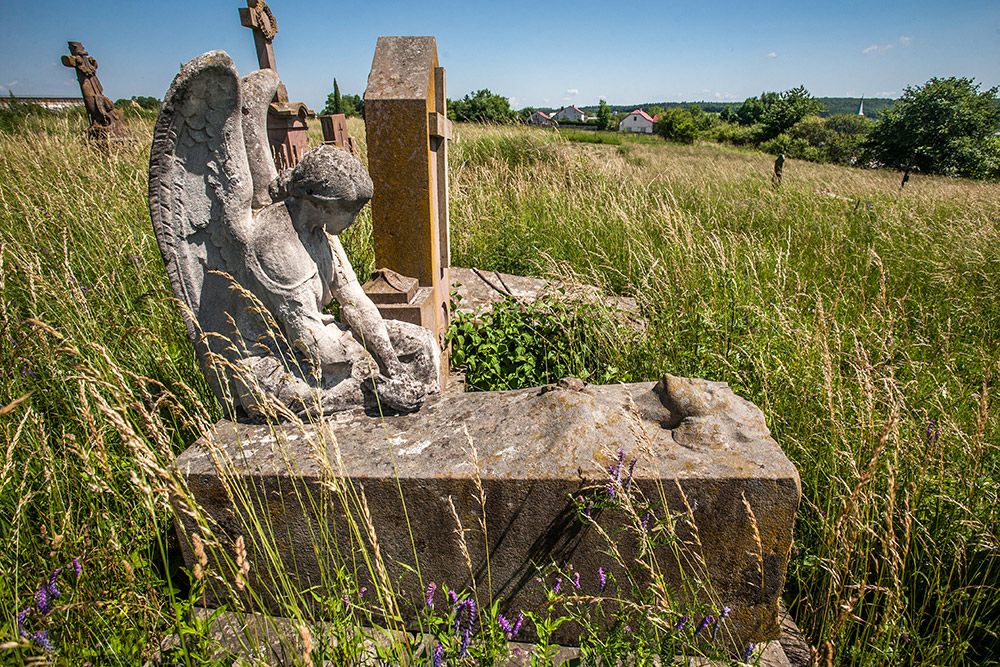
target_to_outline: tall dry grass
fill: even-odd
[[[960,664],[990,661],[998,650],[998,418],[991,392],[1000,369],[1000,186],[918,176],[901,192],[895,174],[789,161],[781,191],[770,188],[770,157],[711,145],[684,147],[624,141],[616,146],[574,143],[548,130],[460,127],[452,151],[451,196],[453,264],[577,279],[637,298],[649,323],[644,335],[619,341],[594,339],[618,380],[652,379],[664,371],[725,381],[762,407],[776,438],[800,469],[804,491],[786,596],[824,662],[831,664]],[[169,461],[220,415],[193,356],[162,268],[145,205],[150,124],[135,120],[136,141],[102,155],[82,142],[80,119],[40,118],[18,133],[0,133],[0,345],[2,454],[0,484],[0,601],[8,639],[16,640],[16,616],[50,572],[80,555],[85,571],[55,618],[29,620],[50,626],[75,659],[134,664],[179,623],[173,601],[186,595],[186,577],[160,556],[175,553],[166,498],[176,480],[164,472]],[[359,274],[373,267],[370,221],[363,217],[345,241]],[[302,594],[278,579],[295,619]],[[350,586],[351,573],[329,572],[330,581]],[[246,537],[268,533],[250,517]],[[239,571],[236,553],[215,567]],[[364,619],[344,609],[343,627]],[[360,121],[351,121],[352,135],[364,139]],[[357,540],[370,543],[361,522]],[[308,507],[325,500],[302,496]]]

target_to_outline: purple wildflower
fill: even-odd
[[[367,591],[366,587],[362,586],[359,591],[359,598],[362,599],[364,598]]]
[[[715,640],[717,636],[719,628],[723,620],[729,617],[731,610],[729,607],[723,607],[719,618],[714,621],[712,632],[712,639]]]
[[[607,579],[606,574],[602,566],[598,568],[599,590],[600,592],[604,592],[607,584]]]
[[[523,613],[519,613],[517,619],[516,619],[511,632],[511,639],[517,636],[522,626],[524,619]]]
[[[28,378],[32,378],[36,377],[35,372],[26,364],[22,364],[20,371],[22,377]]]
[[[675,631],[683,631],[689,620],[689,616],[682,616],[675,625]]]
[[[434,597],[437,589],[437,585],[433,582],[430,582],[427,587],[425,597],[426,607],[433,609],[434,605]]]
[[[508,639],[511,637],[512,631],[512,627],[510,622],[502,613],[498,613],[497,618],[497,624],[504,634]]]
[[[614,479],[611,479],[606,486],[606,490],[608,495],[611,500],[615,500],[617,491],[616,488],[616,483]]]
[[[57,580],[62,571],[63,568],[56,568],[51,575],[47,585],[48,591],[52,598],[59,598],[61,594],[57,587]]]
[[[557,577],[554,586],[553,584],[552,592],[555,594],[559,594],[561,587],[562,582],[562,578],[561,577]]]
[[[629,465],[625,486],[630,487],[632,482],[633,474],[637,459],[633,458]]]
[[[651,518],[651,512],[646,512],[641,519],[641,529],[645,534],[648,530],[648,525]]]
[[[443,659],[444,653],[444,649],[443,644],[437,643],[433,651],[433,667],[441,667]]]
[[[32,635],[32,639],[46,652],[53,652],[54,647],[49,638],[48,631],[46,630],[43,630],[36,632]]]
[[[712,615],[707,615],[709,616],[704,617],[697,627],[693,636],[696,637],[713,623],[714,623],[715,619]]]
[[[755,646],[753,643],[749,643],[745,651],[743,656],[744,662],[748,662],[753,654]]]
[[[632,629],[630,625],[626,625],[624,628],[624,632],[627,634],[631,634],[632,633]]]
[[[928,445],[936,444],[940,435],[940,430],[936,419],[931,419],[928,423],[926,429],[925,434]]]
[[[26,608],[17,614],[17,625],[18,633],[22,638],[27,639],[30,637],[29,633],[25,630],[24,626],[24,622],[27,616],[30,612],[30,608]]]
[[[350,600],[347,594],[344,594],[343,599],[343,603],[345,607],[349,607],[350,605]]]
[[[81,563],[79,557],[74,557],[72,561],[72,568],[76,579],[80,578],[82,574],[83,568]]]
[[[581,588],[580,577],[579,571],[573,575],[572,583],[575,589],[578,590]]]
[[[35,601],[38,611],[44,614],[48,614],[51,609],[51,600],[46,586],[42,584],[35,593]]]
[[[459,652],[460,657],[464,657],[468,655],[468,650],[471,640],[471,628],[466,628],[462,634],[462,640]]]
[[[468,611],[468,628],[471,629],[475,625],[477,618],[477,611],[476,604],[475,600],[470,598],[467,602],[466,606]]]
[[[453,590],[448,590],[448,596],[449,600],[452,606],[456,606],[458,601],[458,596],[457,592]]]

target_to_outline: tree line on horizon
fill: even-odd
[[[767,91],[738,103],[666,103],[648,106],[645,111],[656,118],[655,132],[671,142],[691,143],[699,139],[741,146],[751,146],[772,154],[812,161],[982,179],[1000,179],[1000,103],[997,86],[984,91],[971,77],[932,78],[921,86],[908,86],[899,99],[877,98],[865,99],[865,116],[857,113],[861,98],[814,98],[803,85],[781,92]],[[508,98],[483,88],[458,100],[449,100],[448,113],[451,120],[499,124],[526,121],[538,108],[512,109]],[[621,118],[636,107],[612,106],[602,99],[597,107],[581,107],[594,113],[596,120],[588,125],[599,130],[615,130]]]

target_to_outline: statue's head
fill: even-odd
[[[70,41],[68,44],[71,55],[84,56],[89,55],[81,42]]]
[[[315,207],[324,216],[326,229],[333,234],[338,234],[348,227],[373,194],[373,185],[369,175],[360,161],[346,150],[330,145],[322,145],[306,152],[296,166],[282,173],[270,186],[272,198],[276,201],[291,197],[306,207]]]

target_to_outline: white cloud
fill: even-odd
[[[570,97],[574,97],[578,95],[579,95],[579,90],[575,88],[570,88],[565,91],[565,94]]]
[[[6,91],[10,91],[13,87],[19,83],[16,79],[5,84],[0,84],[0,88]]]
[[[912,41],[912,38],[908,36],[900,36],[898,41],[900,45],[905,46],[909,46]]]
[[[772,51],[767,54],[767,58],[771,59],[775,59],[778,58],[778,54],[776,52]]]
[[[876,97],[885,98],[894,98],[899,95],[899,91],[880,91],[875,94]]]
[[[881,54],[886,52],[894,48],[896,44],[889,43],[887,44],[873,44],[863,49],[862,52],[864,54]]]

